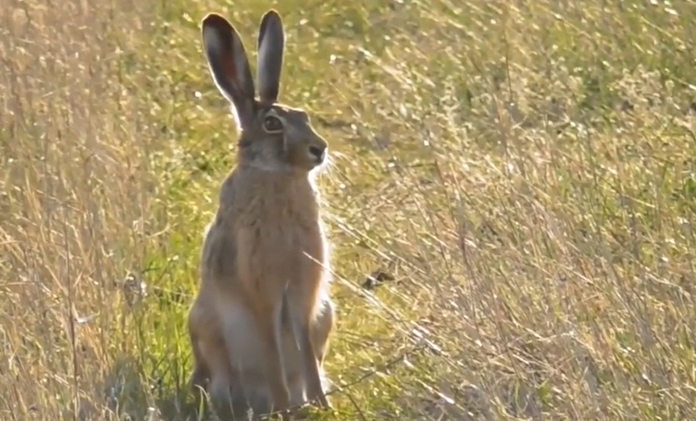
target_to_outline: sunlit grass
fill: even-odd
[[[553,2],[341,1],[231,2],[206,1],[49,3],[12,0],[0,10],[0,104],[0,295],[0,418],[15,420],[195,420],[198,416],[185,387],[192,368],[184,321],[196,289],[202,231],[216,209],[219,184],[234,164],[235,132],[228,106],[213,86],[203,60],[197,24],[208,11],[222,12],[237,26],[254,61],[257,26],[262,13],[273,5],[285,18],[288,40],[281,101],[310,110],[315,127],[331,142],[332,164],[320,179],[333,247],[338,324],[327,360],[337,410],[316,419],[473,420],[551,419],[566,420],[681,420],[696,417],[694,222],[696,207],[696,48],[695,2]],[[387,279],[366,287],[369,276]]]

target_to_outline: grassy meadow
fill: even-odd
[[[696,7],[694,0],[552,1],[469,0],[288,0],[281,2],[245,0],[93,0],[75,1],[5,0],[0,15],[0,420],[110,420],[179,421],[207,419],[194,408],[186,385],[192,366],[184,320],[197,288],[202,230],[215,213],[219,185],[234,165],[235,129],[227,104],[212,84],[201,49],[199,22],[209,10],[225,14],[240,31],[254,66],[257,24],[266,8],[276,7],[284,17],[288,38],[281,101],[310,110],[316,129],[330,141],[332,164],[320,178],[333,254],[338,324],[327,359],[335,411],[310,415],[314,420],[696,420]]]

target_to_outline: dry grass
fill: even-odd
[[[696,192],[696,4],[692,1],[554,2],[469,1],[342,1],[290,0],[279,6],[288,24],[289,44],[283,102],[307,107],[334,150],[334,168],[322,178],[335,254],[339,326],[328,361],[330,376],[342,389],[335,393],[336,413],[316,415],[317,419],[510,420],[679,420],[696,418],[696,308],[694,271]],[[251,52],[258,20],[270,3],[247,0],[219,2],[205,0],[137,3],[127,0],[55,3],[11,0],[0,10],[0,101],[0,295],[0,418],[14,420],[197,420],[183,387],[192,367],[183,323],[196,286],[201,232],[215,209],[218,185],[232,165],[234,129],[225,104],[213,86],[203,62],[196,25],[207,10],[221,11],[237,23]],[[370,289],[361,285],[376,270],[395,278]]]

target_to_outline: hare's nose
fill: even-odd
[[[323,162],[326,156],[326,149],[328,149],[324,146],[319,146],[313,145],[309,147],[309,152],[319,163]]]

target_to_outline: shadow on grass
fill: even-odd
[[[132,356],[127,356],[121,358],[113,364],[111,369],[101,382],[97,395],[101,398],[108,414],[107,419],[157,421],[161,420],[174,421],[212,421],[217,419],[196,403],[193,395],[187,387],[186,377],[177,375],[186,373],[182,370],[184,361],[173,361],[169,368],[162,365],[156,365],[154,370],[145,368],[143,358]]]
[[[251,418],[240,413],[235,417],[223,408],[217,408],[218,412],[212,409],[208,400],[203,396],[202,404],[196,401],[195,393],[188,388],[188,377],[180,376],[186,372],[181,370],[187,361],[177,360],[170,364],[167,371],[155,369],[148,373],[144,368],[140,358],[129,356],[118,361],[103,381],[100,394],[106,401],[107,411],[111,417],[106,419],[156,421],[226,421],[251,419],[255,420],[274,419],[264,416]]]

